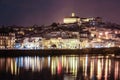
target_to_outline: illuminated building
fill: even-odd
[[[89,22],[102,22],[102,18],[100,17],[91,17],[89,18],[80,18],[82,23]]]
[[[45,49],[55,48],[54,49],[56,48],[57,49],[78,49],[79,47],[79,43],[80,45],[79,40],[79,32],[73,32],[67,31],[65,32],[54,32],[48,33],[46,34],[44,40],[43,38],[43,42],[42,42]]]
[[[25,37],[24,41],[23,39],[22,47],[20,48],[31,49],[41,49],[42,45],[42,38],[41,37],[37,37],[33,36],[35,37]]]
[[[66,24],[77,23],[80,23],[80,18],[77,16],[75,16],[75,13],[72,13],[72,16],[69,17],[65,17],[63,21],[65,25]]]
[[[79,40],[80,39],[68,39],[56,38],[52,38],[48,40],[44,40],[43,45],[45,48],[46,49],[52,49],[50,48],[59,49],[78,49],[79,47],[79,43],[80,45]]]
[[[0,47],[1,49],[8,48],[9,49],[14,47],[15,39],[15,34],[13,33],[1,33],[0,36]]]
[[[81,18],[81,22],[83,23],[95,20],[95,18]]]

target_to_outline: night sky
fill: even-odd
[[[74,12],[80,17],[97,17],[95,16],[104,17],[102,18],[106,21],[109,21],[114,22],[120,24],[120,0],[0,0],[0,25],[20,25],[27,26],[35,24],[40,25],[48,25],[54,22],[59,22],[61,23],[64,17],[67,16],[71,15],[72,12]]]

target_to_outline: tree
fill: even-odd
[[[54,23],[51,24],[52,27],[58,27],[58,24],[54,22]]]

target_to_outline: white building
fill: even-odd
[[[69,39],[65,38],[67,39],[59,38],[52,38],[50,39],[44,39],[43,41],[43,45],[45,49],[52,49],[50,48],[59,49],[79,49],[80,45],[79,39],[71,39],[67,38]]]
[[[4,48],[10,49],[14,47],[15,39],[15,34],[13,33],[1,33],[0,36],[0,49],[6,49]]]
[[[77,23],[81,23],[80,20],[81,19],[77,16],[75,16],[75,13],[71,13],[73,14],[69,17],[65,17],[63,21],[65,25],[66,24]]]

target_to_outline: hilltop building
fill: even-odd
[[[72,15],[64,18],[63,20],[64,24],[71,24],[76,23],[80,23],[80,18],[79,17],[74,14],[76,13],[72,13]]]

